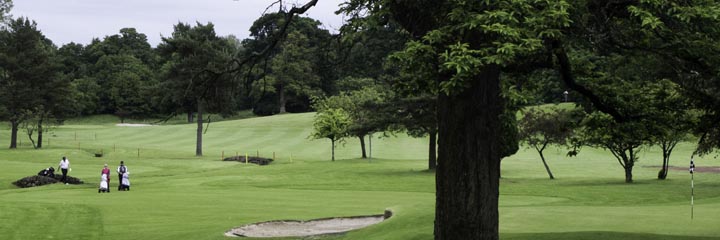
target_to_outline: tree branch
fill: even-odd
[[[578,92],[590,100],[595,108],[612,116],[615,121],[619,123],[628,121],[627,117],[621,114],[613,107],[603,102],[599,97],[590,90],[576,82],[572,73],[572,68],[567,53],[559,41],[552,41],[552,51],[558,60],[559,66],[558,70],[565,85],[571,89]]]
[[[254,52],[244,59],[233,59],[232,61],[237,64],[236,68],[228,71],[229,72],[234,72],[239,71],[245,64],[258,58],[266,56],[270,51],[276,47],[279,42],[284,37],[275,37],[277,38],[272,38],[270,44],[263,49],[262,51],[258,52]],[[300,7],[294,7],[288,11],[285,15],[285,21],[283,25],[278,32],[275,33],[280,36],[284,36],[292,20],[295,15],[303,14],[308,11],[311,7],[315,6],[319,0],[312,0]],[[280,1],[273,3],[273,5],[278,3],[282,4],[281,0]],[[282,12],[282,9],[279,11]]]

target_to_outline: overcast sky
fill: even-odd
[[[146,34],[151,45],[156,46],[161,40],[161,36],[170,36],[173,30],[173,26],[179,22],[190,23],[194,26],[196,21],[203,23],[212,22],[218,35],[224,36],[232,34],[241,39],[248,38],[248,30],[251,25],[274,0],[118,0],[114,1],[108,0],[13,0],[14,6],[10,14],[15,18],[24,16],[36,21],[40,30],[58,46],[71,42],[87,44],[95,37],[102,39],[104,36],[117,34],[121,28],[134,27],[140,32]],[[342,0],[320,0],[317,5],[308,11],[306,16],[316,19],[322,22],[326,29],[333,31],[342,25],[342,17],[334,14]],[[285,0],[286,4],[291,3],[305,4],[306,0]],[[269,11],[278,11],[276,6]]]

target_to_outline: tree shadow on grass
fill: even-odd
[[[708,237],[679,235],[665,235],[645,233],[608,232],[592,231],[594,232],[569,232],[547,233],[511,233],[501,234],[500,240],[541,240],[545,239],[560,240],[566,239],[569,240],[601,240],[614,239],[618,240],[621,239],[644,240],[719,240],[720,237]]]

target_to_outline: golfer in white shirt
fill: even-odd
[[[63,155],[62,159],[59,164],[59,168],[60,168],[62,172],[62,176],[61,181],[67,184],[67,176],[68,170],[70,166],[69,160],[64,156]]]

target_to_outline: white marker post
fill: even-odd
[[[691,175],[691,221],[694,217],[694,171],[695,165],[692,157],[691,160],[689,169],[689,171]]]

